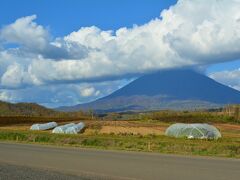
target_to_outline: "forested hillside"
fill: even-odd
[[[44,107],[34,103],[20,103],[14,104],[0,101],[0,116],[55,116],[60,113],[55,111]]]

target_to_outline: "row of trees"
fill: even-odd
[[[225,107],[223,111],[223,112],[229,116],[231,116],[240,121],[240,105],[229,105]]]

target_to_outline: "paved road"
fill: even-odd
[[[15,165],[4,163],[0,163],[0,180],[18,180],[16,179],[23,180],[85,180],[94,179],[92,178],[84,177],[80,177],[75,175],[71,175],[57,172],[43,169],[35,168],[31,168],[24,166]]]
[[[55,147],[35,145],[0,143],[0,180],[15,179],[28,179],[19,177],[30,177],[29,179],[35,179],[33,177],[40,177],[36,179],[73,179],[77,177],[77,179],[147,179],[152,180],[156,179],[171,180],[179,179],[190,180],[240,180],[240,160],[228,159],[189,157],[148,153],[121,152],[109,151],[91,150],[87,149]]]

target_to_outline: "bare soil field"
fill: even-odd
[[[100,133],[105,134],[131,134],[131,133],[135,135],[139,134],[142,135],[154,134],[157,135],[163,135],[165,131],[165,127],[129,127],[113,126],[103,126],[100,131]]]

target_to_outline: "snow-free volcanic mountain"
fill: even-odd
[[[65,107],[60,109],[71,111],[92,109],[98,111],[117,111],[140,110],[149,110],[168,109],[183,110],[215,108],[228,104],[233,104],[240,103],[240,91],[238,91],[229,87],[219,83],[208,77],[192,70],[166,70],[168,71],[163,71],[152,74],[145,75],[132,82],[124,87],[105,97],[89,103],[77,105],[72,107]]]

